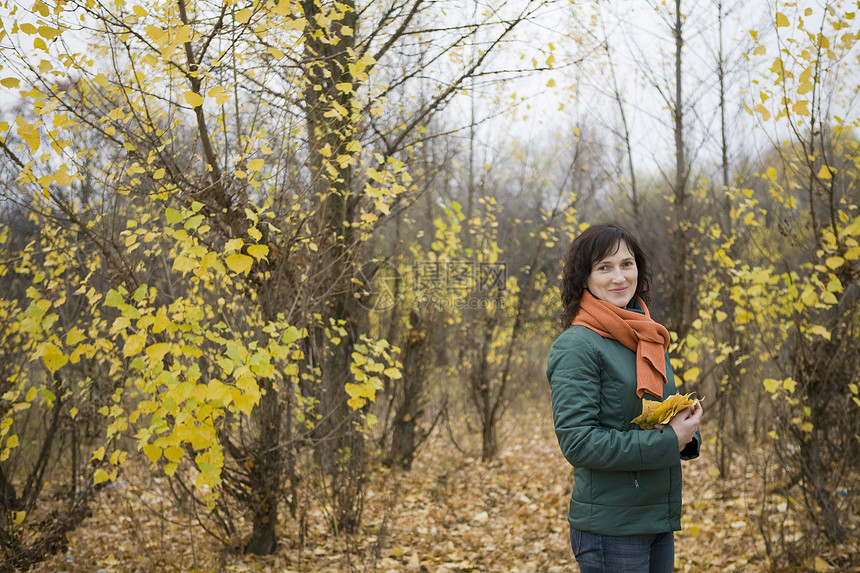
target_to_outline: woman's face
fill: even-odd
[[[636,292],[638,277],[638,271],[634,257],[625,242],[620,241],[614,254],[609,255],[594,264],[588,277],[586,285],[590,292],[597,298],[623,308],[630,302]]]

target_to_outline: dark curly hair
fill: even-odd
[[[615,253],[621,240],[625,243],[634,257],[638,273],[637,285],[635,295],[641,298],[646,304],[650,303],[651,268],[649,259],[633,235],[618,223],[610,222],[605,224],[591,226],[579,235],[572,243],[565,256],[561,288],[562,310],[560,317],[563,330],[568,328],[578,311],[588,277],[597,262]]]

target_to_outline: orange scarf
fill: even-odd
[[[665,354],[669,344],[669,333],[665,327],[651,319],[649,310],[642,299],[637,299],[645,314],[621,308],[605,301],[597,299],[586,289],[583,295],[578,312],[571,324],[585,326],[604,337],[616,340],[636,354],[637,395],[641,398],[646,391],[661,400],[663,396],[662,386],[667,381],[666,374]]]

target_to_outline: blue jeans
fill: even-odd
[[[582,573],[671,573],[674,569],[674,532],[649,535],[612,536],[595,534],[571,528],[571,546]]]

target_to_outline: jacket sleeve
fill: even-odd
[[[590,469],[614,471],[643,471],[678,465],[679,457],[677,437],[671,429],[642,431],[623,420],[616,429],[600,423],[601,356],[584,336],[566,334],[560,337],[554,345],[548,361],[547,374],[551,386],[553,416],[556,433],[562,452],[571,465]]]
[[[680,453],[681,460],[691,460],[699,457],[700,452],[701,438],[700,431],[697,430],[696,434],[689,444],[688,443]]]

